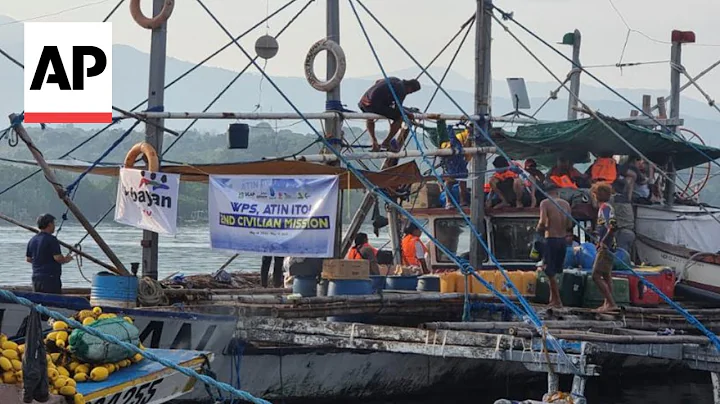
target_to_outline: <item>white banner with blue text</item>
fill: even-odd
[[[337,176],[331,175],[283,176],[250,175],[216,176],[210,175],[209,180],[208,210],[211,245],[212,249],[227,250],[255,255],[287,256],[320,258],[332,257],[334,252],[338,203],[339,181]]]
[[[115,213],[115,222],[154,232],[169,235],[175,235],[177,231],[177,206],[180,181],[180,174],[153,172],[137,169],[121,168],[119,174],[117,197]]]

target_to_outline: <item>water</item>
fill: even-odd
[[[160,236],[159,251],[159,279],[163,278],[177,272],[186,275],[212,273],[222,266],[234,253],[230,252],[211,250],[207,226],[182,226],[175,237]],[[14,226],[0,226],[0,268],[0,285],[31,285],[31,265],[25,262],[26,246],[33,233]],[[103,238],[129,270],[131,262],[141,262],[142,252],[140,245],[143,231],[124,226],[102,225],[97,229]],[[83,277],[91,280],[94,273],[105,269],[85,259],[82,262],[82,273],[78,269],[76,261],[63,265],[63,287],[88,287],[89,283]],[[241,255],[225,270],[259,272],[261,257]],[[76,244],[86,233],[83,227],[65,224],[59,235],[59,239],[69,244]],[[82,244],[83,251],[104,262],[111,263],[89,236]],[[372,227],[361,229],[368,234],[372,245],[380,249],[388,240],[387,233],[381,233],[377,239],[372,232]]]
[[[628,379],[621,376],[608,380],[588,382],[586,394],[590,403],[613,404],[712,404],[712,390],[709,373],[695,373],[691,377],[679,378],[654,378],[646,380]],[[160,279],[178,272],[187,275],[213,272],[226,262],[233,253],[210,250],[207,226],[181,226],[176,237],[161,236],[159,252],[160,265],[159,269]],[[492,403],[499,398],[524,399],[540,399],[546,388],[545,383],[524,383],[508,380],[507,385],[481,389],[474,393],[451,398],[446,393],[439,396],[410,397],[374,404],[399,404],[449,402],[461,404]],[[7,285],[30,285],[31,273],[30,265],[25,262],[26,243],[33,234],[17,227],[0,226],[0,282]],[[133,228],[107,225],[99,227],[100,233],[121,260],[129,269],[129,263],[142,261],[140,243],[142,232]],[[74,262],[63,266],[63,282],[66,287],[89,287]],[[229,270],[259,271],[260,257],[241,256],[230,265]],[[62,230],[58,238],[73,245],[85,235],[84,229],[78,226],[67,225]],[[109,261],[89,237],[83,244],[83,251],[109,263]],[[381,233],[379,238],[374,236],[371,228],[364,228],[374,246],[380,249],[388,240],[387,233]],[[82,271],[88,279],[103,268],[83,259]],[[570,386],[562,385],[563,390],[567,391]],[[482,379],[479,375],[479,386]]]

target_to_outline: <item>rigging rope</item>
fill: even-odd
[[[627,264],[623,262],[627,269],[643,283],[647,287],[657,294],[684,317],[688,322],[694,326],[709,338],[716,348],[720,350],[720,340],[716,335],[706,328],[693,316],[679,305],[669,298],[654,285],[643,277]],[[390,37],[406,54],[416,65],[421,66],[418,62],[396,38],[364,6],[360,0],[357,1]],[[482,129],[482,125],[475,125],[486,139],[490,143],[497,148],[497,152],[509,161],[513,161],[492,139],[486,131]],[[518,173],[525,180],[530,182],[547,197],[550,197],[542,188],[538,186],[537,181],[523,170],[517,169]],[[572,215],[566,213],[566,216],[584,233],[592,239],[597,239],[592,235],[587,233],[585,230]],[[456,106],[464,115],[469,116],[441,86],[440,88],[445,94]],[[507,284],[517,295],[517,289],[501,268],[501,273],[505,275]],[[455,206],[464,214],[459,207],[454,197],[450,194],[449,196]],[[437,84],[434,78],[429,74],[427,74],[432,81]],[[559,208],[558,204],[552,198],[548,198]],[[483,244],[483,240],[479,236],[478,241]],[[555,344],[557,341],[551,338],[551,343]],[[495,257],[490,253],[491,260]],[[511,166],[511,170],[515,170],[515,167]],[[615,254],[611,252],[611,254],[615,259]],[[481,278],[476,274],[476,278]],[[497,263],[494,259],[493,263]],[[352,0],[350,0],[352,7]],[[471,227],[475,231],[477,230]]]
[[[620,98],[664,130],[667,134],[676,138],[680,141],[686,144],[709,161],[720,167],[720,163],[713,159],[704,152],[696,147],[693,143],[688,141],[664,124],[659,121],[655,116],[645,111],[602,80],[576,63],[555,47],[515,19],[512,13],[507,13],[493,4],[489,5],[500,13],[503,19],[512,21],[524,31],[539,41],[569,62],[576,68],[580,70],[611,92]]]
[[[462,32],[468,24],[473,24],[476,16],[472,15],[466,22],[462,24],[458,31],[455,34],[445,45],[433,58],[425,67],[425,70],[429,69],[434,63],[449,47],[457,38]],[[424,74],[422,70],[416,77],[417,80]]]
[[[532,307],[522,295],[507,274],[505,269],[496,258],[482,236],[451,193],[446,188],[444,182],[433,166],[433,171],[442,189],[463,218],[479,243],[487,253],[489,258],[503,276],[509,289],[513,291],[527,315],[522,317],[540,331],[543,325],[542,321]],[[388,77],[372,44],[352,0],[348,0],[362,30],[394,98],[397,105],[402,105],[390,83]],[[362,2],[358,0],[358,3],[365,11],[379,26],[406,54],[418,67],[422,68],[419,62],[410,53]],[[558,341],[552,335],[548,335],[551,344],[577,375],[579,371],[565,353]],[[464,115],[469,116],[462,108],[426,70],[425,73],[428,77],[450,100]],[[470,272],[480,281],[486,284],[467,261],[460,266],[464,273]],[[404,120],[410,122],[403,108],[399,108]],[[411,127],[411,131],[420,150],[422,147]],[[482,124],[478,122],[473,126],[481,131]],[[497,147],[485,132],[490,142]],[[486,117],[481,117],[482,121]],[[422,152],[424,161],[425,157]]]
[[[140,354],[146,359],[159,363],[166,367],[177,371],[189,377],[199,380],[204,383],[218,389],[232,394],[242,399],[253,403],[262,404],[271,404],[267,401],[255,397],[248,393],[237,389],[225,383],[220,382],[209,377],[198,373],[192,369],[180,366],[156,355],[150,351],[143,350],[136,346],[120,340],[114,336],[102,333],[95,328],[87,327],[77,321],[62,314],[48,309],[41,305],[37,305],[27,299],[17,296],[13,293],[4,289],[0,289],[0,298],[35,310],[53,319],[63,321],[75,329],[79,329],[98,338],[103,341],[117,345],[136,354]]]

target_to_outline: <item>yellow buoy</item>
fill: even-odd
[[[7,371],[2,374],[2,381],[7,384],[15,384],[17,381],[15,376],[15,372],[11,371]]]
[[[12,368],[16,371],[22,370],[22,362],[19,360],[11,360],[12,364]]]
[[[143,360],[143,356],[141,354],[137,354],[133,356],[132,361],[135,363],[137,363]]]
[[[80,393],[76,393],[74,396],[74,403],[72,404],[86,404],[86,402],[84,396]]]
[[[66,323],[63,321],[55,321],[53,324],[53,330],[56,331],[65,331],[69,328],[67,323]]]
[[[63,376],[60,376],[54,380],[53,385],[56,389],[59,389],[65,386],[67,383],[68,378],[67,378]]]
[[[59,340],[55,341],[56,346],[61,349],[65,348],[66,344],[66,342],[65,340],[57,339]]]
[[[2,349],[4,350],[8,349],[12,350],[17,351],[18,347],[18,344],[14,342],[10,341],[6,341],[2,343]]]
[[[81,373],[88,374],[90,371],[89,365],[81,364],[74,369],[74,371],[76,374]]]
[[[76,373],[74,376],[74,380],[77,382],[84,382],[88,380],[88,375],[85,373]]]
[[[67,385],[59,389],[59,393],[64,396],[68,396],[73,397],[76,393],[76,388],[73,386]]]
[[[60,375],[67,377],[71,376],[70,375],[69,371],[64,367],[62,366],[58,366],[57,369]]]
[[[24,354],[25,350],[25,344],[20,344],[22,345],[18,345],[18,349],[17,350],[21,355]]]
[[[13,366],[11,360],[5,357],[0,357],[0,368],[4,371],[8,371],[13,369]]]
[[[15,350],[6,349],[2,351],[2,356],[7,358],[11,360],[14,359],[19,359],[19,355],[17,351]]]
[[[126,316],[125,315],[124,320],[127,322],[131,324],[133,324],[133,320],[130,317]]]
[[[95,322],[96,320],[92,317],[86,317],[82,322],[82,323],[84,326],[88,326]]]
[[[50,353],[50,358],[53,363],[57,363],[59,359],[61,354],[59,353],[52,353],[51,355]]]
[[[100,366],[98,366],[93,369],[90,374],[90,379],[97,382],[102,381],[108,378],[109,374],[108,369],[104,367]]]
[[[48,378],[52,381],[53,381],[59,377],[59,372],[54,368],[48,368]]]
[[[102,314],[102,309],[99,307],[94,307],[92,310],[92,312],[96,315],[98,315]]]
[[[49,341],[55,341],[58,334],[58,332],[56,331],[52,332],[51,332],[46,336],[46,340]]]

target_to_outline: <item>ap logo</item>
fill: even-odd
[[[82,22],[33,22],[24,24],[24,97],[25,123],[111,123],[112,117],[112,23]]]

